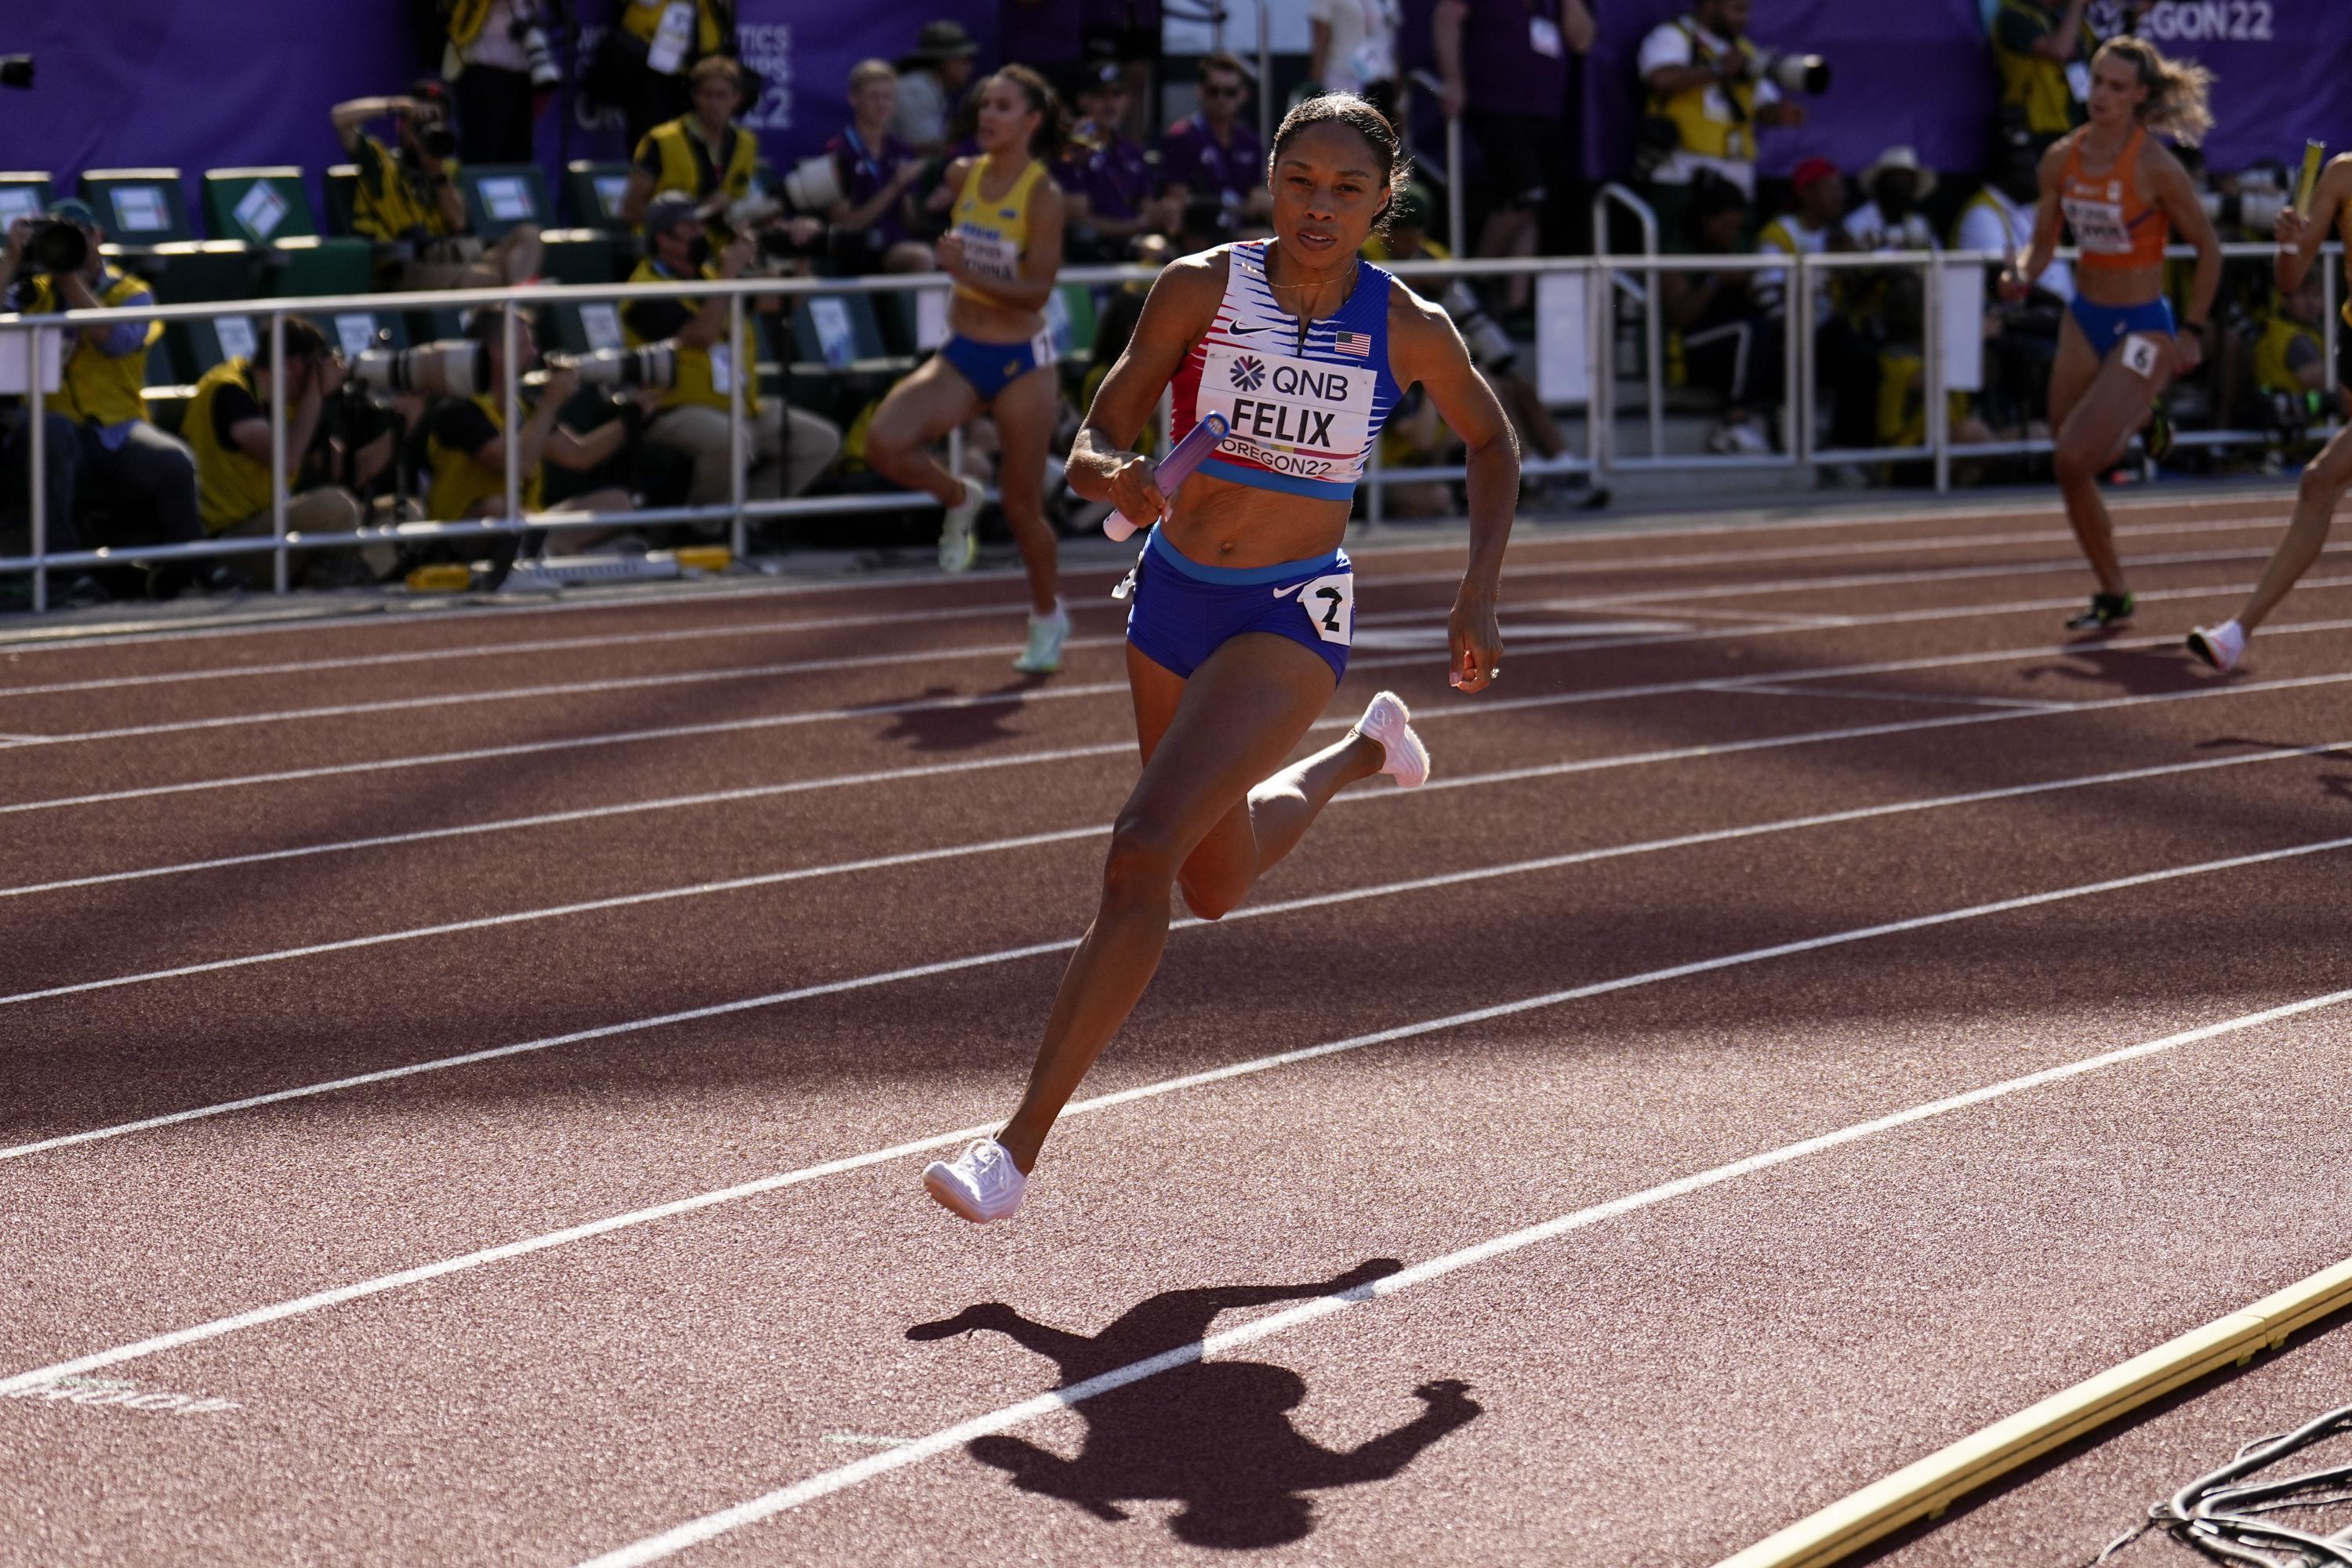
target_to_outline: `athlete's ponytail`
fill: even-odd
[[[2148,94],[2137,109],[2137,117],[2148,130],[2187,145],[2197,145],[2215,123],[2210,101],[2215,74],[2192,60],[2171,60],[2152,44],[2137,37],[2123,36],[2105,42],[2094,58],[2111,56],[2132,64]]]
[[[994,76],[1017,87],[1027,100],[1030,108],[1041,115],[1039,125],[1030,139],[1030,155],[1042,161],[1055,157],[1067,141],[1071,127],[1068,112],[1060,97],[1040,72],[1026,65],[1015,63],[1001,67]]]

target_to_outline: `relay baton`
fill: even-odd
[[[2294,205],[2296,214],[2308,219],[2311,204],[2326,151],[2324,141],[2307,140]]]
[[[1170,496],[1221,443],[1231,427],[1226,416],[1213,412],[1205,414],[1156,468],[1154,479],[1163,496]],[[1104,518],[1103,530],[1112,541],[1125,541],[1150,522],[1139,522],[1115,511]]]

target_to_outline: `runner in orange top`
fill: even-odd
[[[2126,36],[2105,44],[2093,58],[2088,122],[2052,145],[2041,165],[2041,199],[2032,242],[2001,279],[2004,295],[2020,300],[2052,258],[2063,220],[2080,250],[2075,289],[2049,384],[2049,421],[2055,438],[2053,463],[2069,519],[2099,584],[2088,608],[2067,622],[2072,630],[2101,630],[2129,619],[2135,605],[2113,543],[2111,523],[2097,487],[2173,376],[2193,371],[2201,361],[2201,337],[2220,280],[2220,245],[2184,168],[2157,133],[2193,144],[2210,126],[2210,72],[2193,63],[2170,61],[2146,40]],[[2161,287],[2165,247],[2175,228],[2198,250],[2185,331],[2179,331]]]

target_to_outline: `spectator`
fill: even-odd
[[[1080,117],[1055,169],[1055,181],[1071,199],[1066,222],[1067,251],[1072,259],[1117,261],[1128,258],[1133,240],[1147,234],[1167,234],[1178,222],[1179,207],[1173,196],[1154,196],[1152,170],[1143,149],[1119,132],[1128,109],[1129,88],[1122,67],[1104,61],[1085,67],[1075,97]]]
[[[1664,321],[1674,330],[1685,384],[1710,388],[1725,399],[1724,419],[1708,438],[1709,450],[1723,454],[1760,455],[1771,450],[1769,437],[1752,411],[1757,405],[1770,402],[1782,374],[1778,337],[1746,271],[1726,269],[1707,272],[1664,271],[1658,284]],[[1730,183],[1707,176],[1692,192],[1686,247],[1692,253],[1729,255],[1738,252],[1749,211],[1746,194]]]
[[[484,345],[490,369],[490,390],[468,397],[442,399],[428,420],[426,516],[435,521],[457,521],[505,516],[506,447],[504,426],[504,308],[489,305],[475,311],[467,321],[467,338]],[[551,369],[535,399],[527,388],[519,390],[520,406],[526,411],[519,437],[518,468],[524,512],[607,513],[631,510],[634,498],[618,488],[599,489],[549,509],[542,504],[546,463],[582,472],[601,467],[621,452],[631,426],[626,419],[612,419],[582,436],[561,422],[562,410],[581,386],[576,370],[561,366]],[[528,311],[516,316],[518,374],[541,363]],[[490,555],[494,562],[512,563],[522,536],[510,534],[499,537]],[[575,546],[591,542],[591,536],[569,530],[565,540]]]
[[[841,433],[829,420],[761,400],[751,323],[733,344],[725,342],[730,309],[724,295],[707,299],[635,299],[623,308],[625,336],[631,347],[666,340],[676,345],[676,383],[662,394],[646,436],[650,443],[684,453],[693,463],[688,504],[709,507],[732,497],[730,415],[734,379],[741,374],[749,462],[754,470],[778,463],[782,495],[797,495],[815,479],[840,449]],[[755,252],[751,239],[731,239],[711,262],[697,265],[695,247],[705,237],[692,200],[676,193],[656,198],[644,217],[647,254],[628,280],[636,284],[698,278],[733,279],[741,274]],[[777,482],[763,487],[776,494]]]
[[[620,207],[620,217],[634,226],[642,223],[647,205],[656,195],[675,193],[685,195],[707,219],[717,216],[728,205],[750,196],[759,152],[755,136],[732,122],[742,103],[741,73],[733,59],[711,55],[697,62],[689,73],[691,110],[655,127],[635,146],[632,174]]]
[[[950,113],[972,80],[978,47],[961,25],[952,20],[936,20],[923,25],[915,52],[898,59],[898,100],[892,127],[898,139],[925,158],[936,157],[949,151]]]
[[[2025,128],[2042,148],[2084,121],[2090,83],[2089,61],[2100,42],[2084,18],[2090,0],[2001,0],[1991,20],[1992,52],[2001,83],[2001,106],[2021,115]]]
[[[1163,21],[1160,0],[1081,0],[1081,58],[1089,60],[1108,60],[1119,66],[1129,89],[1129,107],[1119,129],[1121,134],[1139,144],[1152,132],[1145,110],[1153,100],[1153,71],[1162,48]]]
[[[600,79],[591,96],[623,109],[627,144],[635,148],[658,124],[688,113],[692,102],[688,71],[708,56],[737,54],[736,0],[625,0],[617,26],[609,34],[594,72]]]
[[[543,252],[537,226],[519,224],[490,247],[470,234],[465,202],[456,184],[455,138],[446,127],[446,94],[437,82],[421,82],[408,97],[363,98],[337,104],[331,113],[336,133],[358,168],[353,227],[391,250],[385,256],[396,267],[398,286],[414,289],[495,287],[536,278]],[[388,116],[393,121],[398,143],[397,153],[365,129],[369,121]]]
[[[129,509],[151,520],[154,535],[166,542],[195,542],[205,537],[197,511],[194,459],[188,448],[147,420],[142,395],[149,350],[163,334],[160,321],[85,327],[74,335],[58,394],[48,406],[73,424],[78,452],[72,468],[75,503],[117,515]],[[100,248],[105,236],[89,205],[69,199],[52,205],[50,216],[75,225],[86,241],[86,259],[79,270],[30,273],[20,264],[32,225],[24,219],[10,227],[7,256],[9,280],[0,297],[0,310],[46,314],[67,310],[147,308],[155,302],[147,282],[112,271]],[[209,586],[226,590],[240,585],[234,571],[214,563],[194,574]],[[190,575],[176,566],[160,576],[173,590]],[[73,529],[78,521],[68,512],[51,521]],[[120,538],[101,537],[98,543],[120,544]]]
[[[850,273],[927,271],[932,266],[930,247],[910,237],[908,192],[924,169],[921,162],[890,130],[898,97],[898,73],[886,60],[866,59],[851,69],[848,86],[853,121],[825,145],[842,194],[827,209],[825,217],[833,231],[832,251],[837,263]]]
[[[1272,212],[1264,144],[1242,115],[1249,93],[1245,70],[1234,56],[1221,52],[1203,57],[1198,68],[1197,87],[1200,107],[1192,116],[1169,128],[1162,139],[1160,172],[1161,194],[1181,205],[1202,195],[1216,197],[1238,223],[1261,222]]]
[[[1979,407],[1990,425],[2013,437],[2029,434],[2042,417],[2044,395],[2064,309],[2074,294],[2071,263],[2053,259],[2025,300],[2010,303],[1993,295],[1987,310],[1985,386]],[[2004,123],[1985,184],[1961,209],[1952,237],[1957,250],[1991,253],[2001,259],[1988,265],[1996,278],[2010,260],[2029,247],[2038,199],[2041,148],[2020,113],[2004,111]]]
[[[1937,248],[1931,227],[1916,207],[1935,188],[1936,175],[1922,167],[1915,151],[1905,144],[1888,148],[1864,173],[1860,180],[1866,199],[1844,217],[1843,227],[1856,251],[1927,250]]]
[[[284,409],[288,531],[310,534],[349,534],[362,522],[361,504],[349,491],[331,485],[298,489],[303,462],[317,435],[324,401],[341,387],[346,371],[316,326],[299,315],[284,318],[284,365],[274,364],[269,339],[264,336],[252,357],[233,357],[214,367],[200,379],[182,429],[195,456],[200,515],[206,531],[216,537],[268,537],[273,534],[270,407],[275,403]],[[313,586],[345,586],[367,577],[357,553],[321,552],[295,559],[297,579]]]
[[[554,71],[537,0],[438,0],[447,38],[443,73],[456,89],[460,154],[467,162],[481,163],[528,163],[533,160],[533,129],[541,89],[533,81],[533,56],[541,62],[543,81]]]
[[[1401,0],[1307,0],[1310,33],[1309,90],[1350,93],[1365,98],[1393,121],[1401,121],[1396,39],[1402,15]]]
[[[1481,258],[1531,256],[1538,251],[1546,205],[1570,205],[1564,156],[1569,52],[1587,53],[1595,37],[1595,21],[1584,0],[1439,0],[1433,16],[1433,44],[1442,82],[1440,104],[1447,119],[1460,118],[1478,150],[1485,173],[1485,216],[1473,254]],[[1531,279],[1521,274],[1504,284],[1508,309],[1523,310],[1530,298]]]
[[[1817,157],[1802,161],[1790,175],[1795,206],[1765,226],[1758,237],[1759,252],[1777,252],[1790,256],[1816,255],[1852,248],[1843,226],[1845,195],[1842,174],[1829,160]],[[1755,279],[1756,298],[1771,318],[1784,321],[1790,273],[1776,269],[1758,272]],[[1817,333],[1832,321],[1832,277],[1825,268],[1813,276],[1811,321]]]
[[[1745,36],[1751,0],[1697,0],[1691,15],[1655,26],[1639,50],[1638,68],[1649,95],[1643,135],[1647,162],[1656,160],[1648,177],[1663,230],[1668,233],[1689,232],[1681,216],[1689,206],[1697,176],[1704,171],[1727,181],[1751,200],[1755,185],[1756,130],[1762,127],[1803,125],[1806,117],[1801,106],[1784,101],[1777,85],[1756,75],[1761,53]]]
[[[2323,335],[2324,310],[2323,272],[2315,267],[2296,289],[2274,293],[2269,310],[2261,321],[2252,353],[2252,374],[2258,393],[2277,411],[2283,403],[2293,409],[2298,427],[2315,422],[2320,414],[2322,395],[2328,388]],[[2284,423],[2273,412],[2269,422]]]

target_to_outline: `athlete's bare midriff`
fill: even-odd
[[[1255,568],[1327,554],[1343,543],[1350,508],[1348,501],[1301,496],[1195,473],[1170,498],[1171,514],[1161,524],[1170,541],[1183,555],[1202,564],[1237,569]]]

